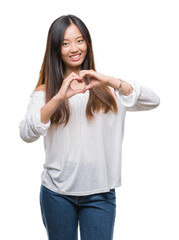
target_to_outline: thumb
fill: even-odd
[[[87,84],[89,85],[86,85],[85,91],[88,90],[93,87],[91,83]]]
[[[82,93],[86,92],[86,90],[82,89],[78,89],[74,91],[75,94]]]

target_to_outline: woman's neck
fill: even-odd
[[[73,72],[78,75],[79,75],[79,73],[81,69],[79,68],[74,68],[72,69],[66,69],[64,75],[64,80],[66,78]]]

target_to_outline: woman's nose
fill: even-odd
[[[75,43],[72,43],[71,46],[71,50],[72,52],[76,52],[78,49]]]

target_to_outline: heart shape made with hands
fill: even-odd
[[[82,81],[77,80],[73,80],[70,85],[70,87],[74,90],[81,89],[85,89],[86,85],[88,85],[90,83],[90,79],[88,77],[84,76],[81,80]]]

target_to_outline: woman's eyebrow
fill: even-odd
[[[79,36],[75,39],[82,38],[83,38],[83,36]],[[70,40],[68,39],[62,39],[65,40]]]

